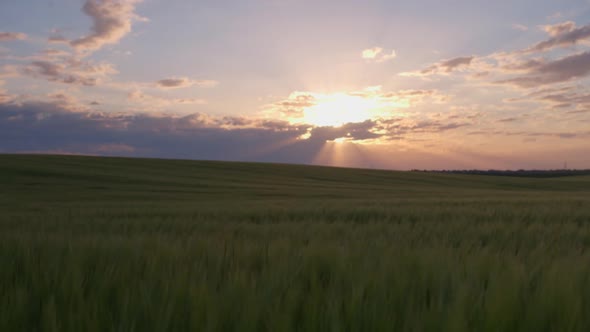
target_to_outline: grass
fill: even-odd
[[[590,331],[590,214],[590,177],[526,178],[397,172],[287,165],[59,156],[0,155],[0,331]]]

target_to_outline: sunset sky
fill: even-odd
[[[0,2],[0,153],[51,153],[278,162],[397,169],[495,168],[500,169],[539,168],[590,168],[590,0],[437,1],[341,0],[5,0]]]

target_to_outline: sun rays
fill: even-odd
[[[355,92],[339,92],[329,93],[307,92],[295,92],[290,95],[288,99],[278,104],[285,108],[278,110],[287,114],[288,121],[295,124],[306,124],[318,127],[339,127],[348,123],[357,123],[380,118],[386,118],[399,113],[399,109],[405,108],[409,107],[409,100],[403,96],[384,94],[379,86],[367,88],[363,90]]]
[[[324,96],[318,100],[316,104],[310,107],[305,108],[303,112],[303,121],[317,126],[332,126],[337,127],[347,123],[361,122],[370,119],[376,115],[380,109],[378,101],[373,98],[366,98],[359,96],[353,96],[341,93]]]

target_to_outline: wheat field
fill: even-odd
[[[402,172],[271,164],[58,156],[0,155],[0,331],[590,331],[590,176],[554,178],[530,178]]]

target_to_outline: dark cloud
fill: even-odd
[[[157,86],[161,88],[166,89],[184,88],[193,86],[206,87],[212,87],[218,84],[218,82],[210,80],[192,80],[188,78],[184,77],[174,78],[168,78],[160,80],[156,82]]]
[[[470,65],[472,61],[474,58],[473,56],[469,56],[467,57],[460,57],[444,61],[443,60],[440,64],[439,62],[439,67],[444,69],[446,72],[450,72],[457,68],[457,67]]]
[[[368,140],[382,138],[386,135],[382,134],[378,134],[373,131],[377,124],[374,120],[370,120],[358,123],[351,123],[336,127],[320,127],[314,128],[311,132],[312,138],[325,141],[329,141],[341,138],[345,138],[351,140]]]
[[[410,89],[408,90],[399,90],[399,91],[383,93],[380,97],[387,98],[401,98],[422,97],[426,97],[435,95],[439,92],[436,90],[418,90]]]
[[[402,139],[408,134],[435,133],[455,129],[469,125],[468,123],[435,121],[424,121],[414,122],[404,118],[371,120],[334,127],[328,126],[318,127],[273,120],[238,117],[214,117],[199,113],[182,116],[142,113],[130,114],[90,111],[86,106],[74,108],[76,101],[62,92],[51,95],[52,102],[39,103],[7,104],[0,105],[0,151],[9,152],[56,151],[85,154],[96,154],[176,158],[267,161],[295,163],[311,163],[327,141],[342,139],[350,141],[363,141],[379,139],[384,141]]]
[[[32,63],[32,66],[37,68],[37,72],[42,75],[50,77],[54,77],[56,78],[60,76],[62,74],[63,68],[62,66],[52,63],[44,61],[36,61]]]
[[[400,118],[393,118],[391,119],[381,120],[376,128],[379,132],[384,131],[388,133],[388,135],[397,137],[409,134],[420,134],[439,133],[464,127],[470,126],[472,122],[448,122],[440,120],[426,120],[416,121]]]
[[[297,140],[300,136],[307,132],[307,128],[290,126],[284,123],[265,121],[260,127],[227,129],[225,125],[236,125],[237,118],[228,118],[213,120],[206,115],[194,114],[182,117],[160,116],[145,114],[138,115],[79,112],[69,112],[54,104],[40,103],[19,105],[0,105],[0,150],[5,152],[54,151],[88,154],[96,154],[228,160],[252,160],[309,163],[325,142],[319,139]],[[288,142],[280,149],[271,149],[278,142]],[[262,155],[258,151],[265,151]]]
[[[590,94],[586,93],[582,93],[574,92],[575,93],[550,94],[543,96],[538,99],[558,104],[590,104]]]
[[[55,36],[51,36],[48,38],[48,42],[54,44],[65,44],[69,43],[69,40],[63,36],[59,35],[53,35]]]
[[[546,40],[542,41],[526,49],[512,52],[499,52],[486,56],[480,57],[468,56],[439,61],[419,71],[401,73],[402,76],[414,76],[421,77],[439,74],[447,74],[453,72],[462,67],[468,67],[471,77],[483,79],[497,75],[502,75],[495,78],[495,83],[508,84],[528,88],[563,82],[587,76],[590,72],[590,56],[589,52],[574,54],[555,60],[540,57],[530,58],[531,54],[547,51],[555,48],[572,46],[584,41],[590,40],[590,25],[576,27],[575,22],[566,22],[542,27],[551,37]],[[505,75],[519,74],[523,74],[519,77],[505,78]]]
[[[535,97],[542,96],[550,94],[561,94],[575,90],[577,88],[574,86],[564,86],[566,87],[549,88],[541,89],[536,91],[530,92],[532,93],[527,94],[527,97]]]
[[[541,102],[550,104],[551,108],[556,109],[565,109],[577,106],[578,107],[590,107],[590,92],[582,86],[565,86],[561,87],[539,89],[523,96],[522,97],[507,99],[508,102]]]
[[[457,69],[461,67],[466,67],[470,65],[475,58],[474,56],[464,56],[441,61],[423,69],[415,72],[407,72],[399,74],[405,76],[428,76],[441,73],[446,74],[450,73]]]
[[[517,131],[490,130],[490,131],[483,130],[479,131],[468,132],[467,135],[480,136],[478,135],[489,136],[506,136],[529,137],[534,138],[534,137],[557,138],[565,139],[586,138],[590,138],[590,131],[580,132],[539,132]]]
[[[499,119],[498,122],[506,123],[513,122],[517,121],[518,119],[519,118],[510,117],[512,118],[507,118]]]
[[[568,114],[581,114],[590,113],[590,109],[581,109],[579,110],[574,110],[566,112]]]
[[[576,28],[574,22],[566,22],[556,25],[550,26],[546,26],[545,29],[552,37],[533,46],[524,51],[528,53],[533,52],[540,52],[549,50],[558,47],[565,47],[574,45],[581,41],[586,40],[590,38],[590,25],[588,25]]]
[[[23,33],[11,32],[0,32],[0,42],[10,41],[19,40],[23,40],[27,38],[27,35]]]
[[[517,77],[498,81],[495,83],[516,85],[517,86],[527,88],[537,87],[545,85],[570,81],[570,80],[587,76],[590,74],[590,52],[584,52],[564,57],[560,59],[532,66],[527,70],[524,76]]]
[[[169,79],[164,79],[157,81],[157,85],[164,88],[178,88],[187,87],[191,85],[191,81],[185,78],[167,78]]]
[[[24,73],[34,77],[42,77],[52,82],[58,82],[68,84],[72,84],[88,86],[93,86],[97,84],[97,79],[94,77],[87,77],[72,73],[68,73],[66,68],[64,65],[47,61],[35,61],[25,68]]]
[[[74,58],[70,58],[65,60],[59,59],[38,60],[32,62],[21,70],[26,75],[37,78],[43,78],[49,81],[75,85],[94,86],[98,84],[102,78],[117,73],[111,64],[103,63],[98,64]]]
[[[556,109],[562,109],[569,108],[573,106],[573,104],[567,103],[559,103],[561,104],[557,104],[553,105],[553,108]]]

